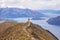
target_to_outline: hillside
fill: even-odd
[[[46,29],[41,28],[41,26],[34,24],[30,22],[24,23],[18,23],[16,24],[8,22],[8,24],[13,24],[13,26],[11,25],[12,26],[8,25],[11,27],[9,27],[2,33],[0,33],[0,40],[58,40],[51,32],[44,30]],[[7,27],[4,22],[3,24],[0,24],[3,25],[4,24],[5,29]],[[0,26],[0,27],[1,27],[2,26]],[[3,30],[4,30],[4,29],[3,28]]]
[[[60,26],[60,16],[54,18],[50,18],[47,22],[48,22],[48,24]]]
[[[0,33],[2,33],[7,29],[10,27],[11,27],[17,24],[16,22],[3,22],[5,23],[0,23]]]

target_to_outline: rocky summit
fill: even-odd
[[[41,26],[34,24],[31,22],[22,23],[10,22],[3,22],[5,23],[1,23],[0,26],[0,40],[58,40],[57,37],[55,37],[52,33],[47,30],[43,29]]]

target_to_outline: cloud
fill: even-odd
[[[60,0],[2,0],[0,3],[1,6],[0,7],[8,7],[6,6],[11,7],[15,7],[24,8],[37,9],[59,9],[60,11]]]

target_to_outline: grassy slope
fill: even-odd
[[[56,39],[50,34],[45,30],[39,26],[31,23],[32,22],[28,22],[26,23],[16,23],[16,25],[13,25],[15,23],[11,23],[13,26],[11,26],[4,31],[0,36],[0,40],[58,40]]]

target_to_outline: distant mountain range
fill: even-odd
[[[48,24],[56,25],[60,26],[60,16],[54,18],[50,18],[47,22],[48,22]]]
[[[45,15],[46,13],[52,13],[52,14],[60,14],[60,10],[31,10],[31,9],[21,9],[21,8],[0,8],[0,18],[19,18],[19,17],[44,17],[44,16],[47,16]],[[45,14],[44,13],[45,13]]]
[[[60,10],[39,10],[40,12],[45,13],[49,13],[56,14],[60,14]]]
[[[13,18],[26,17],[41,17],[46,16],[40,12],[39,12],[35,10],[26,9],[14,8],[0,8],[0,18]]]

